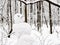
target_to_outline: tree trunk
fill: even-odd
[[[7,17],[8,29],[8,33],[10,29],[10,23],[9,18],[10,20],[9,15],[9,0],[6,2],[8,2],[7,5]]]
[[[51,10],[51,4],[49,2],[49,13],[50,25],[50,32],[52,35],[52,21]]]
[[[27,22],[27,5],[25,3],[25,22]],[[26,1],[27,0],[25,0],[25,1]]]
[[[11,5],[11,0],[9,1],[10,3],[10,17],[11,25],[11,29],[10,29],[8,37],[10,38],[10,34],[12,33],[12,16]]]
[[[37,5],[37,24],[38,32],[41,26],[41,2],[38,2]]]

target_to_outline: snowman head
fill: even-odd
[[[22,14],[17,13],[17,14],[14,15],[14,22],[16,23],[20,23],[24,22],[24,18]]]

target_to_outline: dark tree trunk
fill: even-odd
[[[10,38],[10,34],[12,33],[12,16],[11,5],[11,0],[10,1],[10,17],[11,25],[11,29],[10,29],[8,37]]]
[[[27,22],[27,5],[25,3],[25,22]],[[26,1],[27,0],[25,0],[25,1]]]
[[[49,2],[49,13],[50,25],[50,32],[52,35],[52,21],[51,10],[51,4]]]

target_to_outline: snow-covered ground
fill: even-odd
[[[16,14],[14,18],[15,22],[13,25],[13,31],[10,38],[7,37],[7,32],[4,32],[3,28],[2,30],[2,26],[0,26],[0,45],[60,45],[60,26],[58,26],[54,25],[53,28],[53,34],[50,34],[50,28],[48,23],[48,28],[44,23],[41,29],[42,30],[41,33],[37,30],[33,29],[35,28],[35,26],[31,27],[27,22],[26,24],[22,18],[23,17],[19,15],[21,14],[17,14],[17,16]],[[7,30],[7,26],[5,26],[6,31]],[[17,20],[18,20],[18,21],[17,22]]]

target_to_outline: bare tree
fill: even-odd
[[[38,2],[37,5],[37,25],[38,31],[40,27],[41,29],[41,2]]]
[[[13,25],[12,22],[12,16],[11,5],[11,1],[13,0],[9,0],[10,4],[10,17],[11,25],[11,29],[10,29],[8,37],[10,38],[10,34],[11,34],[13,29],[12,26]]]
[[[25,22],[27,22],[27,5],[25,3]],[[25,1],[26,1],[27,0],[25,0]]]
[[[49,3],[49,13],[50,25],[50,32],[52,35],[52,21],[51,10],[51,3]]]
[[[10,22],[9,11],[9,7],[10,9],[9,4],[10,6],[9,0],[7,2],[7,17],[8,29],[9,32],[10,28]]]

